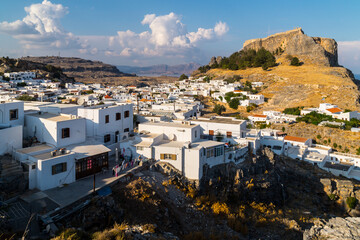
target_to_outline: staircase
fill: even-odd
[[[27,188],[28,184],[28,175],[23,169],[21,165],[17,161],[13,160],[11,156],[6,155],[4,156],[0,156],[0,191],[1,195],[0,198],[4,200],[12,197],[18,194],[23,192]]]
[[[11,157],[10,157],[2,156],[4,157],[0,157],[0,179],[1,183],[5,178],[11,178],[14,176],[22,175],[23,173],[23,169],[19,163],[11,159]]]

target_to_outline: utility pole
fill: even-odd
[[[95,195],[95,186],[96,188],[95,179],[95,174],[94,172],[93,183],[93,192]]]

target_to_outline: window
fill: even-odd
[[[125,128],[124,131],[125,132],[129,132],[129,128]]]
[[[62,131],[62,138],[69,138],[70,136],[70,128],[63,128]]]
[[[52,166],[52,175],[58,174],[59,173],[66,172],[67,170],[67,164],[65,161],[64,163],[60,163]]]
[[[109,115],[105,115],[105,123],[109,123]]]
[[[177,160],[177,155],[175,154],[160,154],[160,159],[163,160]]]
[[[209,130],[209,135],[213,136],[214,134],[214,130]]]
[[[13,109],[9,111],[10,119],[10,121],[15,120],[19,119],[18,118],[18,109]]]
[[[121,120],[121,113],[119,112],[117,113],[116,114],[116,121]]]
[[[206,154],[207,158],[214,157],[222,156],[224,153],[224,147],[222,146],[220,147],[212,148],[208,148]]]
[[[196,129],[194,133],[195,137],[196,139],[197,137],[197,133]]]
[[[231,138],[232,136],[232,132],[226,132],[226,134],[227,138]]]
[[[104,143],[105,143],[109,142],[111,138],[110,135],[111,134],[106,134],[108,135],[104,135]]]
[[[136,150],[140,150],[140,151],[144,150],[144,147],[142,146],[138,146],[137,145]]]
[[[129,115],[129,111],[125,111],[124,114],[125,118],[128,118],[130,114]]]
[[[276,150],[281,150],[283,148],[280,146],[275,146],[277,145],[273,146],[273,149]]]

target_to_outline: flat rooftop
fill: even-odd
[[[199,125],[194,124],[188,125],[190,124],[186,124],[171,122],[146,122],[144,123],[139,124],[142,125],[147,125],[163,127],[168,127],[185,128],[193,128]]]
[[[348,169],[352,166],[350,165],[346,165],[330,162],[325,162],[324,166],[322,167],[336,170],[344,171],[348,171]]]
[[[54,147],[44,144],[40,144],[42,145],[38,145],[30,147],[20,149],[16,150],[17,152],[25,154],[30,154],[34,152],[38,152],[40,151],[53,149]]]
[[[50,121],[59,122],[63,121],[74,120],[74,118],[71,118],[70,115],[60,115],[49,113],[44,113],[38,114],[40,113],[36,113],[34,114],[29,114],[26,116],[30,116],[45,119]]]
[[[89,141],[79,144],[75,144],[67,146],[66,149],[76,153],[76,158],[79,159],[96,155],[108,152],[112,151],[111,150],[99,142],[93,141]]]
[[[196,149],[203,148],[201,147],[208,148],[222,145],[226,144],[224,142],[220,142],[208,140],[201,140],[203,141],[194,142],[190,144],[190,147],[193,148],[198,148]]]
[[[208,119],[203,118],[199,119],[190,120],[193,122],[207,122],[220,123],[233,124],[237,125],[242,123],[246,120],[235,119],[229,118],[222,118]]]

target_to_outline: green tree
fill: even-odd
[[[184,74],[183,74],[179,77],[179,81],[180,80],[188,79],[188,76]]]
[[[356,207],[357,203],[357,199],[354,197],[348,197],[346,200],[346,202],[348,206],[350,209],[354,209]]]
[[[290,64],[292,66],[300,66],[301,64],[298,58],[297,57],[293,57]]]
[[[221,115],[224,111],[225,113],[226,109],[223,105],[219,104],[215,104],[214,109],[213,107],[213,112],[219,115]]]
[[[36,98],[31,96],[27,94],[22,94],[24,95],[21,95],[16,98],[17,100],[26,101],[36,101]]]
[[[25,82],[19,82],[21,83],[17,83],[17,87],[22,87],[27,86],[27,83]]]
[[[301,107],[295,107],[293,108],[288,108],[284,109],[283,113],[285,114],[296,115],[300,115],[301,111]]]
[[[237,110],[240,103],[239,104],[239,99],[237,98],[232,98],[228,104],[230,105],[228,106],[234,109]]]

